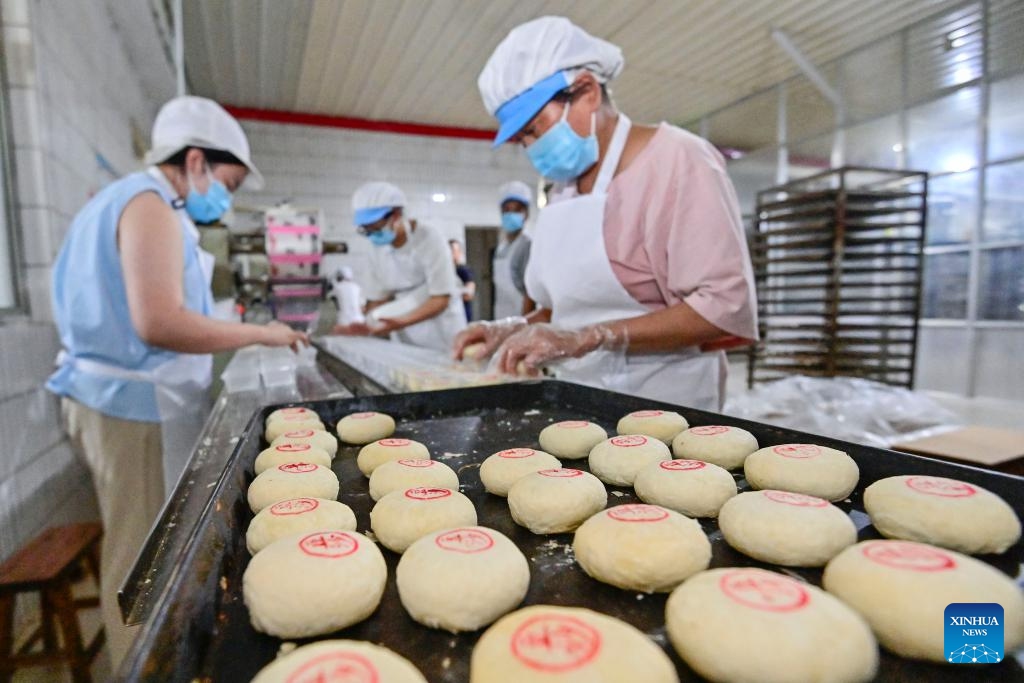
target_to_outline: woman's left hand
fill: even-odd
[[[592,326],[576,330],[561,330],[544,323],[527,326],[512,335],[499,347],[492,360],[492,367],[498,371],[508,374],[524,374],[532,376],[537,375],[540,367],[547,363],[567,358],[577,358],[597,349],[618,347],[625,348],[611,328],[603,325]]]

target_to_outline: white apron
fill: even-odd
[[[209,390],[212,380],[212,354],[179,354],[151,370],[131,370],[90,359],[73,358],[61,351],[57,360],[58,364],[69,363],[84,373],[126,380],[153,383],[160,422],[165,496],[169,497],[189,460],[203,426],[209,414]],[[197,258],[207,287],[211,286],[215,259],[213,255],[199,247],[198,230],[182,208],[177,210],[184,228],[192,233],[196,241]],[[173,197],[174,192],[162,173],[155,167],[147,171],[165,186]]]
[[[548,204],[539,215],[526,275],[526,286],[530,297],[552,311],[552,325],[567,329],[644,315],[651,311],[630,296],[614,274],[605,247],[603,229],[607,190],[618,166],[631,124],[629,118],[621,113],[592,192]],[[725,365],[722,352],[702,353],[694,346],[669,353],[623,355],[601,351],[558,363],[553,369],[557,378],[689,407],[714,411],[720,410],[721,387]]]
[[[511,271],[511,255],[517,242],[510,242],[503,237],[501,242],[496,249],[492,262],[492,279],[494,290],[494,297],[493,320],[522,315],[523,297],[515,287]],[[524,239],[522,234],[516,239]]]
[[[411,312],[427,301],[430,296],[428,289],[427,274],[411,248],[391,248],[390,256],[376,264],[380,271],[376,276],[393,292],[394,300],[370,310],[369,316],[376,321],[387,318],[395,318]],[[467,324],[461,296],[453,291],[450,295],[446,309],[436,316],[391,333],[390,339],[412,345],[446,351],[451,349],[455,337]]]

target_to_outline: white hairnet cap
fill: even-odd
[[[531,189],[526,183],[519,181],[511,181],[502,185],[499,189],[499,205],[508,200],[513,200],[518,201],[529,207],[532,203],[532,193]]]
[[[403,192],[396,186],[386,182],[378,181],[364,184],[357,189],[352,198],[352,205],[356,225],[368,225],[381,219],[395,208],[406,206],[406,198]]]
[[[238,121],[216,102],[206,98],[194,96],[183,96],[172,99],[162,106],[153,124],[151,148],[145,157],[146,164],[157,164],[165,161],[187,147],[200,147],[228,152],[233,155],[247,167],[249,174],[246,179],[246,187],[257,190],[264,186],[263,176],[251,160],[250,147],[246,136]]]
[[[487,111],[498,118],[500,128],[494,144],[500,144],[516,133],[558,92],[571,84],[570,76],[562,72],[582,68],[592,73],[602,83],[612,80],[621,72],[624,62],[621,50],[611,43],[594,37],[565,18],[548,16],[532,20],[513,29],[494,51],[478,78],[478,86]]]

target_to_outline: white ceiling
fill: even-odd
[[[781,27],[814,63],[819,64],[895,31],[930,14],[958,3],[950,0],[240,0],[185,0],[186,65],[190,91],[238,106],[454,126],[492,128],[493,122],[482,107],[475,79],[492,50],[511,28],[529,19],[547,14],[565,15],[589,31],[621,46],[627,66],[612,88],[617,101],[636,120],[684,123],[797,73],[797,69],[770,38],[770,28]]]

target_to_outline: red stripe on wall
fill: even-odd
[[[241,119],[288,124],[305,125],[386,133],[479,140],[493,140],[495,134],[493,130],[378,120],[254,108],[225,105],[225,109],[235,117]]]

